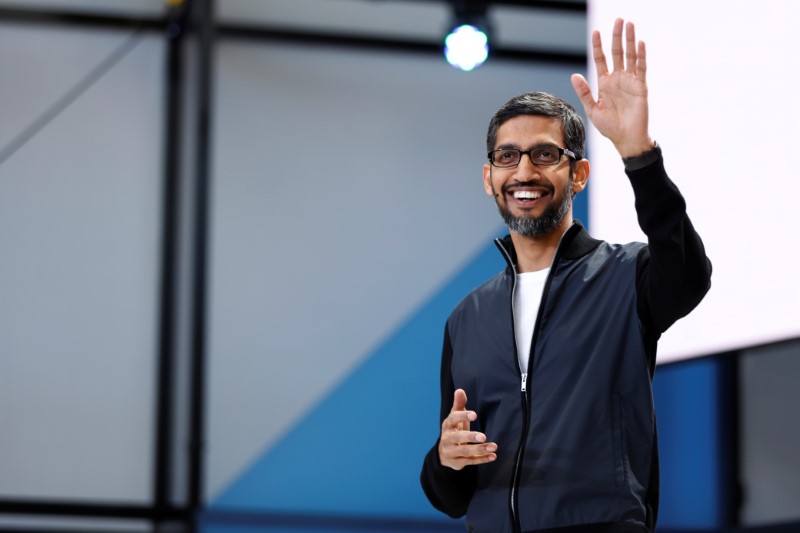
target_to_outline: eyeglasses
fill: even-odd
[[[558,147],[549,145],[539,146],[527,150],[511,149],[513,148],[495,150],[488,152],[488,158],[492,166],[500,168],[510,168],[518,166],[521,160],[523,154],[527,154],[534,165],[541,166],[552,166],[558,163],[561,159],[562,155],[566,155],[572,159],[577,160],[576,154],[568,149]]]

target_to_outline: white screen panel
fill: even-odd
[[[614,19],[619,16],[637,23],[637,36],[646,41],[651,110],[650,134],[663,146],[666,168],[687,199],[689,215],[704,240],[714,268],[711,290],[702,304],[663,336],[659,350],[659,362],[721,352],[800,336],[800,284],[796,278],[800,249],[800,212],[790,191],[797,181],[792,159],[799,139],[800,108],[793,104],[796,98],[790,59],[800,54],[794,23],[800,15],[800,4],[788,2],[765,2],[755,10],[753,2],[731,1],[723,5],[685,0],[656,3],[623,0],[591,2],[589,27],[601,29],[607,52]],[[608,240],[620,242],[644,239],[637,225],[630,186],[622,177],[622,165],[611,144],[593,129],[590,134],[591,185],[590,222],[593,233]]]

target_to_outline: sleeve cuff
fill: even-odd
[[[625,158],[623,158],[623,163],[626,171],[635,171],[647,167],[660,159],[662,155],[660,145],[654,141],[654,148],[637,156]]]

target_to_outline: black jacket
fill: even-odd
[[[509,264],[504,271],[470,293],[452,312],[445,329],[441,374],[441,421],[449,414],[455,388],[464,388],[468,398],[467,408],[479,414],[472,428],[498,444],[497,461],[456,471],[440,465],[437,442],[425,457],[421,478],[422,487],[434,507],[455,518],[466,514],[466,530],[477,533],[538,532],[558,528],[558,532],[646,532],[654,529],[658,505],[658,461],[656,429],[651,387],[658,338],[671,324],[694,308],[710,288],[711,267],[702,243],[687,217],[684,199],[668,177],[661,158],[644,168],[627,172],[633,186],[639,223],[649,242],[615,245],[593,239],[577,221],[562,238],[547,278],[534,331],[527,374],[519,369],[512,311],[517,259],[510,238],[495,241]]]

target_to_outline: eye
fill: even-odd
[[[545,146],[533,150],[534,158],[537,163],[551,164],[557,162],[560,158],[560,153],[555,147]]]
[[[495,152],[494,161],[500,164],[511,164],[515,162],[519,159],[519,152],[516,150],[500,150]]]

